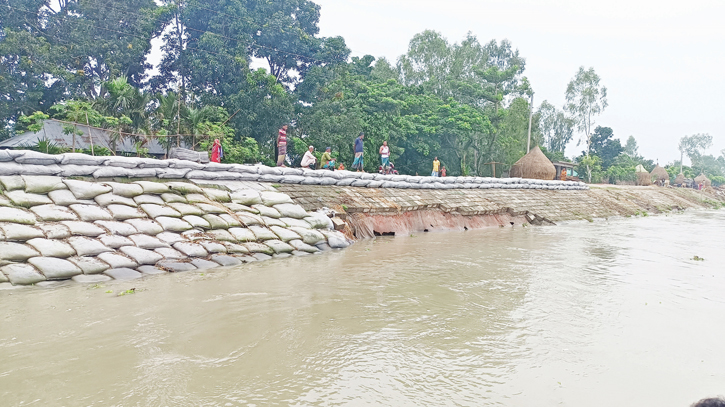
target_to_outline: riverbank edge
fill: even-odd
[[[321,187],[297,185],[276,185],[277,190],[286,194],[308,211],[313,211],[325,207],[334,209],[350,226],[349,237],[366,238],[382,235],[406,234],[438,230],[460,230],[517,225],[552,225],[567,221],[591,221],[616,217],[646,216],[690,209],[717,209],[725,206],[725,195],[716,191],[700,191],[682,188],[676,188],[592,185],[588,190],[516,190],[512,189],[435,191],[419,191],[400,189],[361,189],[341,187]]]

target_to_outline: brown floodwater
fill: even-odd
[[[162,275],[130,282],[113,282],[97,286],[71,285],[49,289],[36,287],[0,291],[0,406],[656,406],[688,406],[699,398],[725,393],[725,212],[691,212],[677,215],[565,224],[551,227],[513,227],[396,236],[362,241],[345,250],[208,271]],[[119,296],[120,292],[133,288],[136,293]]]

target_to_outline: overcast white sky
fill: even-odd
[[[606,1],[558,0],[312,0],[321,5],[320,35],[325,36],[343,35],[354,56],[369,54],[394,61],[405,52],[412,36],[426,29],[439,31],[451,42],[460,42],[469,30],[483,43],[508,38],[527,61],[525,74],[534,86],[536,106],[546,100],[560,107],[564,104],[565,87],[580,66],[594,67],[608,90],[609,107],[597,120],[597,124],[610,127],[623,142],[632,134],[637,140],[642,154],[663,164],[680,159],[676,144],[681,136],[707,132],[715,139],[710,152],[718,156],[725,143],[725,0],[660,1],[646,0],[610,0]],[[568,156],[582,151],[573,144],[567,150]]]

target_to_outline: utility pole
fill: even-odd
[[[530,112],[528,128],[527,152],[527,155],[530,150],[531,138],[531,134],[532,122],[534,102],[534,92],[531,93]]]

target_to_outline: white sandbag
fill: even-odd
[[[149,158],[142,158],[139,163],[138,168],[168,168],[169,164],[168,160],[164,160]]]
[[[121,268],[128,268],[132,269],[138,267],[139,265],[138,263],[123,255],[109,252],[110,253],[102,253],[98,255],[98,258],[111,266],[111,270]],[[109,274],[109,270],[108,270],[104,273]]]
[[[285,228],[288,226],[285,223],[278,219],[268,217],[264,216],[261,216],[262,220],[264,221],[264,225],[268,227],[273,226],[277,226]]]
[[[0,162],[0,176],[11,176],[21,174],[23,170],[24,166],[20,164],[13,162]]]
[[[226,230],[222,229],[217,229],[219,230],[208,230],[207,235],[212,239],[222,241],[233,242],[237,242],[237,240],[231,233]]]
[[[204,193],[211,201],[225,203],[231,202],[231,200],[229,192],[218,189],[210,188],[204,188],[203,191]]]
[[[91,222],[99,220],[113,220],[112,216],[107,210],[95,205],[75,204],[70,205],[70,209],[77,214],[81,221]]]
[[[67,259],[73,263],[81,269],[83,273],[89,275],[98,274],[110,268],[108,264],[94,257],[74,257]]]
[[[96,225],[88,222],[80,221],[62,221],[60,223],[67,227],[70,231],[72,235],[77,236],[88,236],[93,237],[98,236],[105,233],[103,229]]]
[[[36,225],[44,234],[46,238],[51,239],[63,239],[67,238],[71,236],[70,230],[65,226],[61,224],[51,223],[44,223]]]
[[[213,214],[207,214],[201,217],[210,224],[212,230],[213,229],[228,229],[229,225],[222,219],[218,216]]]
[[[124,221],[135,227],[139,233],[149,235],[157,235],[165,231],[157,222],[149,219],[129,219]]]
[[[240,220],[236,217],[227,213],[217,215],[229,225],[229,227],[241,227],[242,225]]]
[[[52,204],[45,205],[35,206],[30,209],[40,220],[45,221],[52,222],[68,220],[78,220],[78,218],[75,213],[74,213],[66,207]]]
[[[192,257],[204,257],[208,256],[208,252],[204,248],[204,247],[199,244],[195,243],[184,242],[180,242],[173,245],[174,249],[175,249],[187,256]]]
[[[25,185],[25,192],[29,193],[46,194],[55,190],[67,189],[67,188],[60,177],[50,176],[21,176]]]
[[[257,215],[251,213],[241,212],[237,212],[236,215],[239,220],[246,226],[253,225],[264,225],[265,223],[261,217]]]
[[[286,227],[300,227],[306,229],[310,229],[311,227],[309,223],[304,220],[300,219],[282,217],[282,218],[278,219],[283,222],[288,226]]]
[[[117,235],[102,235],[98,237],[98,240],[106,246],[110,248],[116,249],[125,246],[132,246],[135,244],[131,240],[123,236]]]
[[[135,183],[124,183],[110,182],[106,182],[103,184],[112,187],[112,194],[123,197],[129,198],[133,198],[144,193],[144,190],[142,186]]]
[[[231,198],[232,202],[243,205],[249,206],[262,203],[261,197],[259,192],[254,190],[249,189],[247,190],[239,190],[235,191],[231,194]]]
[[[143,204],[139,207],[152,218],[156,218],[160,216],[180,218],[181,214],[177,211],[169,206],[165,206],[150,204]]]
[[[134,157],[114,156],[105,161],[104,165],[111,167],[125,168],[128,169],[136,168],[143,162],[142,159]]]
[[[136,208],[125,205],[115,204],[110,204],[106,208],[111,214],[114,220],[121,221],[131,219],[145,218],[147,217],[146,213]]]
[[[64,177],[90,176],[96,171],[103,167],[99,166],[73,165],[61,165],[60,168],[59,176]]]
[[[273,249],[274,252],[278,254],[281,253],[289,253],[293,251],[294,249],[292,246],[279,240],[268,240],[264,242],[267,246],[268,246]]]
[[[295,248],[295,250],[301,251],[309,253],[314,253],[319,251],[319,249],[313,246],[303,242],[304,241],[297,239],[299,240],[292,240],[286,243]]]
[[[305,180],[305,177],[304,177],[300,175],[286,175],[282,177],[282,178],[279,182],[283,183],[284,184],[298,184]]]
[[[199,187],[189,182],[166,182],[172,192],[178,193],[182,195],[193,194],[203,194],[203,190]]]
[[[291,230],[289,230],[283,227],[275,226],[270,226],[270,230],[276,234],[280,240],[285,241],[283,242],[288,242],[292,240],[298,240],[301,238],[300,235]]]
[[[25,242],[30,246],[37,250],[41,256],[60,258],[65,258],[77,255],[75,251],[69,244],[58,240],[41,238],[35,238]]]
[[[22,224],[8,223],[0,224],[0,229],[3,233],[7,241],[26,241],[35,238],[41,238],[45,237],[41,229],[31,226]]]
[[[169,245],[173,245],[174,243],[181,242],[185,241],[186,239],[181,236],[180,234],[168,232],[162,232],[155,236],[159,239],[159,240]]]
[[[187,203],[187,202],[186,198],[182,195],[175,193],[162,193],[161,196],[162,200],[167,203]]]
[[[113,250],[107,247],[97,240],[85,237],[73,236],[67,240],[76,252],[78,256],[94,256],[103,253],[108,252],[112,252]]]
[[[309,245],[314,245],[320,242],[325,240],[325,236],[318,231],[304,228],[296,227],[290,227],[289,229],[295,232],[301,236],[304,243],[311,244]]]
[[[133,198],[134,201],[137,205],[147,203],[160,205],[164,205],[165,203],[160,197],[156,195],[145,194],[141,195],[140,195]]]
[[[207,252],[212,253],[227,253],[227,248],[223,244],[215,242],[203,241],[199,242],[204,248]]]
[[[8,222],[22,224],[32,225],[36,223],[36,217],[34,214],[18,208],[4,207],[0,207],[0,222]]]
[[[27,150],[23,155],[16,157],[14,161],[17,163],[22,164],[40,165],[43,166],[47,165],[58,164],[63,157],[58,155],[46,154],[34,151]]]
[[[228,253],[249,254],[249,250],[245,247],[242,245],[234,243],[228,242],[222,242],[225,247]]]
[[[96,203],[103,207],[106,207],[112,204],[115,204],[129,206],[134,208],[138,206],[133,199],[111,193],[107,193],[96,196],[94,199]]]
[[[274,254],[274,250],[270,247],[264,244],[259,243],[255,242],[248,242],[243,245],[252,253],[262,253],[270,255]]]
[[[13,150],[4,149],[0,150],[0,162],[5,162],[12,161],[16,158],[25,154],[25,151],[19,150]]]
[[[164,183],[148,181],[136,181],[133,183],[139,185],[143,188],[143,193],[148,194],[160,194],[164,193],[169,192],[170,188]]]
[[[59,164],[66,165],[91,166],[101,166],[112,157],[104,156],[95,156],[79,153],[64,153],[61,157]]]
[[[118,178],[129,177],[131,173],[128,169],[120,167],[101,167],[92,174],[94,178]]]
[[[14,261],[19,262],[27,260],[29,258],[39,256],[39,252],[34,249],[30,246],[18,243],[6,242],[0,242],[0,260],[7,261]]]
[[[25,190],[25,181],[23,177],[19,175],[10,175],[8,176],[0,176],[0,183],[6,191],[21,190]]]
[[[115,221],[96,221],[94,223],[108,230],[111,234],[123,236],[128,236],[137,233],[137,230],[131,225],[126,223]]]
[[[258,241],[265,240],[277,239],[277,235],[272,232],[272,231],[265,227],[259,226],[249,226],[248,228],[255,236]]]
[[[181,232],[186,231],[192,229],[192,227],[189,223],[177,218],[173,217],[160,216],[155,218],[155,219],[161,226],[165,231],[177,232]]]
[[[142,234],[136,234],[128,237],[136,246],[145,249],[154,249],[164,247],[170,247],[170,245],[161,241],[161,240],[155,237]]]
[[[83,181],[64,179],[63,181],[77,199],[92,199],[99,195],[113,191],[111,187],[103,184]]]
[[[294,218],[301,219],[306,217],[310,215],[299,205],[294,204],[290,203],[283,203],[281,204],[277,204],[273,206],[280,214],[282,217]]]
[[[162,260],[163,260],[163,256],[150,250],[132,246],[125,246],[118,249],[123,253],[139,264],[153,265]]]
[[[206,213],[214,214],[227,213],[226,209],[220,204],[213,204],[197,203],[196,206],[198,207]]]
[[[46,277],[36,270],[35,267],[29,264],[11,264],[0,268],[0,271],[5,274],[13,285],[31,285],[46,280]]]
[[[329,229],[335,229],[331,219],[325,213],[319,212],[312,212],[309,216],[304,218],[305,221],[310,224],[311,227],[315,229],[320,229],[324,228]]]
[[[16,190],[12,191],[6,191],[5,193],[6,197],[10,199],[15,205],[25,207],[29,207],[39,205],[52,204],[52,201],[46,195],[42,194],[37,194],[27,193],[21,190]]]
[[[81,269],[74,264],[66,260],[52,257],[37,257],[28,259],[28,262],[37,268],[48,280],[67,279],[82,273]]]
[[[246,228],[230,228],[228,231],[233,235],[236,240],[242,242],[246,242],[255,241],[256,237],[252,231]]]
[[[174,202],[167,205],[172,208],[178,212],[183,216],[191,215],[200,216],[204,215],[206,213],[198,207],[190,204],[177,202]]]
[[[281,193],[273,191],[260,191],[260,197],[263,203],[267,206],[272,206],[280,204],[292,203],[291,199],[288,195]],[[250,203],[246,205],[251,205]]]

